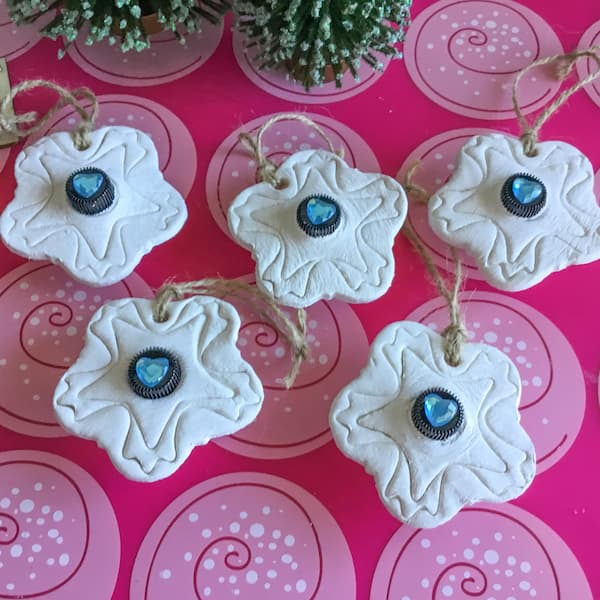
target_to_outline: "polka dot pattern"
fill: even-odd
[[[533,599],[556,600],[571,597],[592,600],[592,595],[584,574],[575,557],[557,534],[534,516],[509,504],[499,506],[487,505],[465,509],[450,522],[432,530],[419,530],[403,527],[391,538],[381,557],[375,573],[371,590],[371,600],[420,600],[426,597],[437,600],[479,597],[489,600],[529,600]]]
[[[119,561],[119,537],[117,525],[111,506],[98,484],[82,469],[58,456],[44,453],[19,451],[0,453],[0,598],[19,598],[50,597],[60,600],[86,596],[91,578],[96,581],[95,588],[100,597],[109,597],[115,584]],[[102,567],[102,578],[95,575],[100,563]]]
[[[287,596],[301,600],[333,597],[354,598],[355,593],[352,561],[344,539],[334,520],[318,501],[297,486],[279,478],[264,475],[239,473],[216,478],[195,486],[180,496],[161,514],[148,533],[138,554],[131,582],[131,596],[154,600],[170,597],[193,597],[203,600],[212,598],[239,597],[248,600],[279,600]]]

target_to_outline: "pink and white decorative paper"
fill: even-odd
[[[355,578],[351,556],[341,531],[333,518],[315,498],[298,486],[280,478],[254,473],[238,473],[208,480],[186,491],[167,507],[150,529],[137,555],[131,582],[131,597],[147,600],[162,600],[166,598],[242,598],[246,600],[279,600],[288,596],[301,600],[320,598],[355,598]]]
[[[92,584],[97,598],[109,598],[113,590],[119,566],[120,545],[118,525],[110,502],[101,488],[89,474],[73,463],[53,454],[29,451],[0,452],[0,598],[46,598],[54,600],[68,600],[87,597]]]
[[[99,124],[122,124],[140,128],[154,139],[165,176],[186,198],[190,218],[180,234],[143,259],[132,278],[105,290],[88,290],[46,263],[27,263],[0,246],[0,514],[0,598],[64,600],[287,600],[431,600],[589,600],[600,597],[600,570],[597,565],[600,483],[594,465],[600,449],[598,263],[567,269],[527,291],[511,295],[491,291],[467,256],[463,256],[467,279],[460,297],[471,338],[497,346],[513,360],[523,379],[521,421],[536,444],[539,473],[526,493],[509,505],[473,505],[441,528],[425,532],[398,525],[379,501],[370,476],[336,449],[327,427],[327,411],[334,396],[365,364],[369,342],[390,322],[411,318],[442,330],[448,317],[417,255],[400,235],[395,243],[396,275],[390,291],[376,302],[351,307],[339,302],[319,302],[308,310],[310,356],[291,391],[280,383],[290,364],[289,352],[279,336],[240,302],[242,322],[239,348],[265,383],[264,410],[247,429],[197,449],[172,477],[150,485],[125,480],[93,442],[65,435],[53,419],[49,401],[58,377],[81,348],[83,329],[94,307],[111,298],[148,295],[168,278],[181,281],[217,276],[241,278],[254,270],[251,254],[230,240],[225,215],[230,203],[240,190],[256,182],[256,164],[238,141],[240,131],[255,133],[270,115],[304,111],[324,129],[352,167],[402,177],[416,160],[421,160],[413,180],[432,192],[452,174],[458,149],[472,135],[489,130],[518,133],[509,91],[516,72],[534,59],[595,43],[600,35],[598,4],[592,0],[569,4],[535,0],[421,0],[412,4],[413,23],[403,48],[405,59],[388,62],[382,75],[363,67],[357,84],[347,74],[341,91],[330,83],[309,93],[279,72],[257,72],[243,52],[228,15],[222,28],[208,25],[182,47],[167,34],[154,35],[150,52],[122,54],[115,48],[74,43],[63,60],[57,60],[58,45],[36,34],[41,23],[17,29],[7,20],[6,0],[0,0],[0,56],[8,57],[11,83],[42,75],[70,87],[89,86],[100,98]],[[579,147],[600,171],[598,135],[600,83],[572,96],[542,129],[541,138],[561,140]],[[300,123],[288,120],[274,125],[264,136],[268,156],[278,164],[296,150],[324,147],[320,137]],[[536,69],[522,81],[521,100],[529,119],[537,115],[560,88],[550,69]],[[441,269],[452,270],[445,246],[430,232],[423,208],[412,201],[408,217]],[[0,211],[13,197],[16,147],[0,150]],[[53,99],[34,93],[15,101],[17,110],[46,109]],[[72,128],[74,113],[65,108],[41,131]],[[567,87],[594,70],[595,63],[583,60],[563,84]]]
[[[562,49],[559,39],[548,23],[532,10],[511,0],[441,0],[430,5],[415,19],[408,33],[404,50],[407,69],[412,79],[425,95],[446,109],[468,117],[487,119],[505,119],[513,117],[512,82],[517,73],[524,67],[541,57],[560,54]],[[559,87],[559,82],[547,71],[541,69],[526,77],[521,89],[521,102],[524,113],[536,111],[547,103]]]
[[[531,514],[510,504],[500,506],[483,504],[476,507],[463,509],[451,522],[432,530],[418,530],[402,526],[386,546],[376,570],[371,591],[371,600],[413,600],[480,597],[485,599],[528,600],[535,598],[546,600],[592,600],[592,595],[581,567],[569,549],[555,532]]]

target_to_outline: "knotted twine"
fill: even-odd
[[[81,119],[71,133],[74,145],[79,150],[84,150],[90,147],[91,143],[90,134],[93,129],[98,112],[98,102],[94,93],[88,87],[81,87],[71,91],[53,82],[42,79],[34,79],[21,82],[12,88],[10,93],[0,101],[0,130],[20,138],[24,138],[36,133],[42,129],[59,110],[66,106],[72,106]],[[38,88],[44,88],[49,89],[57,93],[59,97],[58,101],[41,117],[34,111],[18,114],[13,114],[12,105],[14,98],[21,93],[31,91]],[[81,100],[87,101],[90,106],[86,109]],[[21,127],[32,124],[28,127]]]
[[[344,153],[342,148],[336,151],[331,140],[320,126],[308,117],[299,113],[281,113],[270,118],[259,128],[255,137],[248,133],[244,132],[240,133],[239,138],[240,143],[251,153],[256,160],[257,164],[257,173],[259,181],[264,181],[270,184],[275,188],[280,189],[284,183],[277,177],[276,173],[278,166],[272,161],[265,156],[263,145],[263,136],[268,129],[277,122],[293,120],[301,122],[314,130],[326,143],[330,152],[334,153],[343,158]]]
[[[569,98],[583,87],[600,76],[600,58],[598,54],[600,46],[593,46],[587,49],[573,51],[569,53],[542,58],[535,61],[521,70],[517,75],[514,81],[512,91],[512,98],[514,110],[521,129],[520,139],[523,145],[524,155],[531,157],[536,156],[539,131],[544,124]],[[580,58],[587,58],[595,61],[598,68],[594,71],[563,92],[530,124],[522,112],[518,98],[518,86],[524,75],[534,68],[550,64],[556,62],[556,74],[558,79],[562,81],[569,75],[576,63]]]
[[[252,307],[267,322],[282,334],[290,347],[292,356],[292,367],[283,382],[287,390],[292,387],[297,377],[303,361],[309,356],[309,348],[306,336],[307,324],[305,310],[298,311],[298,321],[296,325],[277,304],[273,298],[255,286],[239,280],[230,280],[219,278],[206,278],[201,280],[182,283],[166,283],[156,292],[153,302],[153,316],[156,322],[166,322],[169,314],[168,310],[170,302],[192,296],[236,297],[241,299]]]
[[[467,339],[467,332],[462,318],[458,296],[464,279],[461,262],[457,251],[454,247],[450,248],[451,254],[454,264],[454,278],[451,282],[442,276],[434,262],[431,254],[420,239],[407,219],[402,230],[422,259],[427,271],[441,296],[447,302],[450,318],[450,323],[442,332],[445,361],[452,366],[460,365],[462,347]],[[412,196],[421,203],[427,204],[429,195],[424,188],[412,182],[413,175],[419,167],[419,163],[415,163],[407,172],[403,185],[407,194]]]

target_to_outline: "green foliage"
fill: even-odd
[[[341,80],[345,67],[358,79],[358,69],[362,60],[378,71],[382,69],[381,56],[401,57],[395,45],[404,39],[404,33],[409,21],[411,0],[238,0],[233,3],[236,16],[235,26],[246,38],[246,48],[258,47],[256,62],[260,69],[272,69],[284,66],[307,88],[324,83],[327,69],[333,71],[337,87],[341,86]]]
[[[119,43],[122,51],[136,50],[140,51],[149,47],[150,43],[142,21],[144,15],[156,13],[163,29],[171,31],[180,41],[184,42],[185,33],[198,32],[202,18],[216,24],[225,12],[231,7],[229,0],[172,0],[168,1],[152,0],[24,0],[7,0],[9,11],[12,18],[18,24],[34,22],[46,12],[56,12],[54,19],[41,30],[42,34],[55,40],[62,37],[66,45],[73,43],[82,28],[87,32],[85,43],[89,45],[107,38],[109,44]],[[59,56],[65,54],[61,49]]]

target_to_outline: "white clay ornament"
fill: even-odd
[[[109,126],[88,132],[89,148],[76,149],[71,132],[52,133],[24,149],[17,157],[15,167],[17,186],[14,197],[0,217],[0,234],[5,244],[16,253],[31,259],[49,260],[61,266],[75,278],[91,286],[108,286],[126,278],[153,247],[170,239],[181,229],[187,217],[187,211],[183,197],[165,180],[159,168],[157,151],[150,137],[141,131],[129,127]]]
[[[381,297],[390,287],[394,273],[393,243],[407,216],[407,198],[402,186],[393,178],[381,174],[365,173],[350,167],[335,153],[323,150],[304,150],[293,154],[279,166],[274,175],[281,184],[277,187],[266,181],[247,188],[235,198],[228,211],[228,225],[235,239],[251,251],[256,263],[256,281],[258,286],[280,304],[296,308],[305,308],[323,299],[338,299],[353,303],[366,303]]]
[[[236,345],[241,320],[233,306],[222,300],[207,296],[200,296],[170,303],[166,321],[155,321],[152,300],[128,299],[109,302],[97,311],[90,321],[82,353],[60,380],[53,401],[57,419],[65,429],[77,436],[94,440],[107,451],[116,468],[128,479],[151,482],[167,477],[176,471],[196,446],[205,444],[215,437],[231,434],[250,424],[260,412],[264,396],[261,382],[252,368],[242,357]]]
[[[551,141],[536,143],[537,153],[531,157],[525,153],[521,140],[504,134],[488,134],[472,137],[460,151],[455,171],[447,183],[432,196],[428,204],[430,226],[439,237],[452,246],[462,248],[475,257],[480,271],[491,285],[503,290],[515,292],[532,287],[552,273],[572,265],[588,263],[600,259],[600,211],[594,193],[594,172],[590,161],[576,148],[563,142]]]
[[[518,99],[518,86],[523,77],[534,68],[553,65],[559,78],[564,79],[572,70],[578,59],[594,60],[600,64],[596,46],[560,55],[540,58],[521,70],[514,79],[512,94],[514,110],[522,132],[519,139],[505,134],[478,135],[470,139],[460,151],[455,172],[444,186],[430,198],[428,209],[430,226],[439,237],[452,246],[462,248],[475,257],[481,272],[490,284],[500,289],[513,292],[527,289],[539,283],[552,273],[573,265],[590,263],[600,258],[600,211],[594,193],[594,173],[589,160],[575,147],[559,141],[538,142],[539,132],[543,124],[578,90],[600,76],[600,69],[581,79],[563,92],[530,124],[523,114]]]
[[[534,445],[519,423],[518,407],[521,393],[521,383],[518,371],[509,358],[494,347],[477,343],[466,343],[462,349],[462,358],[458,366],[450,366],[444,358],[444,338],[422,324],[406,321],[390,324],[377,337],[372,345],[369,360],[359,377],[341,391],[331,406],[330,423],[335,442],[344,454],[363,465],[374,478],[380,498],[393,516],[414,527],[427,528],[439,526],[450,519],[463,507],[480,501],[501,502],[515,498],[524,492],[533,480],[536,466]]]

